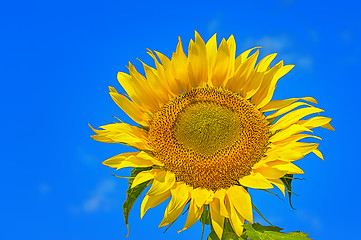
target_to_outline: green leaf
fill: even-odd
[[[279,232],[283,229],[282,228],[275,226],[264,226],[258,223],[255,223],[251,226],[257,231],[262,231],[260,232],[267,231],[275,231]]]
[[[128,181],[129,185],[129,187],[127,191],[126,190],[127,198],[123,205],[123,209],[125,221],[126,224],[128,229],[128,233],[127,237],[129,234],[129,226],[128,219],[130,211],[137,198],[138,198],[145,189],[150,181],[150,180],[138,185],[133,188],[131,188],[134,179],[137,174],[143,171],[146,171],[151,169],[151,167],[146,167],[148,168],[133,168],[133,170],[131,170],[131,175]]]
[[[286,233],[280,232],[281,228],[273,226],[263,226],[257,223],[252,224],[248,223],[244,225],[245,230],[246,230],[244,234],[243,235],[247,237],[247,239],[256,240],[307,240],[312,238],[308,238],[309,233],[308,235],[302,232],[294,232]]]
[[[282,181],[285,185],[288,192],[289,201],[291,208],[295,210],[295,209],[292,205],[291,200],[291,196],[292,192],[291,187],[291,183],[293,179],[293,174],[286,174],[285,176],[281,178]]]

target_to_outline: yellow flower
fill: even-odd
[[[188,57],[184,54],[180,38],[176,51],[170,59],[161,53],[149,51],[149,55],[154,59],[156,68],[144,64],[145,77],[129,62],[129,74],[118,72],[118,80],[127,94],[121,94],[110,86],[110,94],[115,103],[141,127],[130,125],[122,122],[101,126],[101,130],[92,129],[97,133],[92,138],[98,141],[110,143],[120,143],[136,148],[138,152],[122,153],[103,162],[106,166],[118,169],[128,167],[152,167],[151,170],[141,172],[134,178],[133,187],[152,179],[151,186],[141,204],[141,218],[149,208],[152,208],[171,197],[160,226],[165,226],[178,218],[185,206],[189,203],[188,215],[183,231],[198,221],[204,209],[209,209],[212,226],[216,234],[221,238],[225,218],[229,219],[230,224],[238,236],[242,235],[244,221],[253,222],[252,203],[247,188],[262,189],[270,189],[276,186],[285,194],[285,187],[280,178],[287,174],[300,174],[305,173],[293,163],[312,152],[323,159],[321,152],[317,148],[319,143],[299,142],[305,138],[321,138],[311,135],[313,128],[318,127],[333,129],[329,123],[332,119],[316,115],[306,120],[300,119],[312,114],[324,112],[306,102],[318,104],[314,98],[306,97],[271,101],[278,80],[292,69],[294,65],[284,65],[282,60],[271,68],[270,64],[277,54],[270,54],[256,63],[260,51],[256,47],[245,51],[236,58],[236,44],[233,36],[222,40],[218,48],[215,34],[206,44],[196,31],[195,41],[191,40],[188,49]],[[256,49],[253,55],[248,55]]]

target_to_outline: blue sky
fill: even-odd
[[[272,223],[289,231],[303,230],[315,239],[352,239],[359,226],[361,209],[358,202],[359,170],[361,166],[359,150],[360,123],[359,100],[361,87],[359,74],[360,62],[361,21],[358,1],[285,1],[181,1],[174,3],[167,1],[93,1],[14,1],[0,3],[0,92],[2,136],[0,146],[2,164],[0,210],[0,239],[75,239],[122,239],[127,233],[122,214],[122,205],[125,199],[126,182],[110,175],[114,171],[102,165],[102,161],[114,155],[132,149],[120,145],[95,142],[89,137],[92,133],[87,123],[97,126],[113,121],[113,115],[131,124],[130,119],[113,103],[108,93],[108,85],[120,89],[116,77],[117,71],[126,71],[128,60],[140,67],[136,57],[151,65],[153,60],[146,54],[146,48],[159,51],[171,57],[180,35],[186,47],[196,29],[206,41],[216,32],[219,40],[232,34],[236,37],[238,54],[252,46],[262,46],[262,56],[274,52],[279,53],[275,61],[283,59],[287,64],[296,64],[295,68],[279,82],[274,99],[309,96],[316,98],[328,117],[332,117],[336,133],[321,129],[314,131],[324,139],[319,146],[325,157],[324,162],[312,154],[299,161],[298,165],[305,170],[305,181],[296,181],[292,187],[299,196],[292,198],[296,211],[292,210],[288,203],[264,192],[252,191],[252,198],[255,204]],[[141,221],[139,215],[140,201],[137,201],[130,215],[130,239],[201,239],[201,225],[197,224],[188,230],[178,234],[185,221],[185,215],[165,233],[157,227],[163,216],[165,204],[149,211]],[[129,169],[116,172],[125,177]],[[255,214],[255,221],[264,222]]]

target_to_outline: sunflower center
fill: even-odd
[[[182,181],[195,188],[201,187],[213,190],[229,187],[237,183],[240,178],[249,174],[253,165],[263,157],[267,147],[269,136],[268,124],[263,114],[255,108],[250,102],[239,95],[223,89],[210,87],[203,87],[194,89],[171,100],[155,113],[149,129],[149,141],[153,149],[153,153],[158,160],[164,163],[165,170],[173,172],[178,181]]]
[[[180,113],[174,125],[174,134],[176,139],[187,148],[193,149],[197,153],[207,155],[213,154],[218,150],[231,146],[239,137],[241,123],[238,114],[226,107],[218,105],[212,102],[199,102],[189,105]]]

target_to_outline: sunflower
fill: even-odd
[[[317,101],[311,97],[271,100],[278,80],[292,69],[295,65],[284,65],[282,61],[270,67],[276,53],[266,56],[257,63],[259,52],[258,47],[247,50],[236,57],[236,43],[232,34],[227,40],[223,39],[218,47],[215,33],[206,44],[196,31],[194,40],[189,41],[188,56],[184,53],[180,37],[176,50],[170,59],[158,52],[149,50],[148,54],[154,59],[155,69],[143,63],[145,75],[140,74],[133,65],[129,62],[129,73],[118,72],[118,80],[127,94],[118,93],[115,88],[109,87],[112,99],[139,127],[122,122],[100,126],[101,130],[93,129],[96,134],[91,137],[99,142],[120,143],[133,147],[138,151],[119,154],[103,162],[107,166],[118,169],[127,167],[140,168],[148,167],[136,175],[132,183],[131,187],[147,182],[151,185],[141,204],[141,219],[147,210],[156,206],[171,197],[165,211],[164,217],[159,226],[165,226],[175,221],[188,203],[188,215],[183,230],[188,228],[199,220],[204,210],[209,210],[212,228],[220,239],[222,235],[226,218],[238,236],[242,234],[245,221],[253,223],[252,201],[247,189],[271,189],[277,187],[285,196],[285,186],[280,179],[287,174],[301,174],[305,173],[293,163],[311,152],[323,159],[317,143],[299,142],[306,138],[320,138],[312,135],[312,128],[321,127],[332,130],[331,119],[317,115],[305,120],[302,118],[324,111],[309,104]]]

